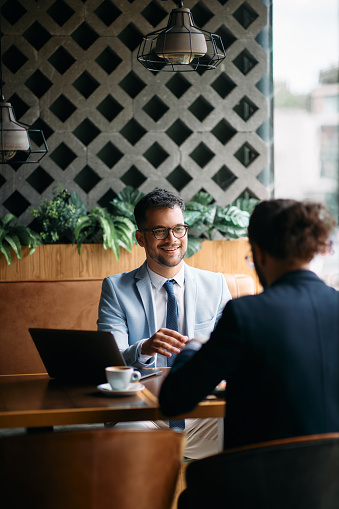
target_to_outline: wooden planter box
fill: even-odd
[[[0,255],[0,280],[7,281],[57,280],[87,278],[103,278],[109,275],[131,270],[141,265],[145,259],[144,249],[138,246],[134,246],[131,253],[121,248],[118,261],[111,250],[105,250],[101,244],[83,244],[80,257],[76,246],[68,245],[46,245],[38,246],[35,252],[30,256],[28,248],[23,248],[23,255],[20,261],[12,253],[12,263],[8,266],[4,257]],[[185,260],[189,265],[207,270],[251,275],[255,279],[258,292],[261,288],[253,269],[249,268],[245,259],[250,252],[249,242],[245,239],[204,241],[201,250],[193,256]]]

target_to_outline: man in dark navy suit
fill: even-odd
[[[201,345],[198,339],[190,341],[179,355],[161,389],[160,402],[162,412],[167,416],[174,416],[191,410],[210,393],[221,380],[226,379],[226,415],[224,421],[224,449],[232,447],[286,437],[339,431],[339,292],[328,286],[314,273],[309,270],[309,263],[317,253],[326,253],[329,248],[328,240],[335,223],[322,204],[283,200],[268,200],[257,205],[251,217],[248,232],[254,263],[264,291],[258,295],[242,297],[228,302],[215,330],[207,343]]]

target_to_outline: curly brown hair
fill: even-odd
[[[318,253],[326,253],[331,245],[328,240],[336,222],[322,203],[304,202],[288,199],[275,199],[261,202],[255,208],[251,216],[248,229],[248,234],[251,245],[255,243],[272,256],[277,259],[310,261]]]

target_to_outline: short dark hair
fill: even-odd
[[[255,208],[250,218],[248,230],[248,235],[251,245],[256,244],[273,257],[279,259],[301,260],[309,261],[318,253],[324,253],[328,248],[328,239],[335,225],[335,221],[323,204],[311,202],[304,202],[288,199],[275,199],[261,202]]]
[[[155,188],[155,189],[142,197],[136,205],[134,211],[134,215],[137,226],[139,229],[145,225],[147,220],[146,214],[148,210],[154,209],[167,208],[174,208],[175,206],[179,206],[183,213],[185,210],[185,206],[184,202],[181,198],[170,191],[163,189],[159,188]]]

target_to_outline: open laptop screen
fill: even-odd
[[[106,382],[105,371],[105,367],[110,366],[124,366],[125,362],[112,333],[100,331],[66,330],[60,329],[29,328],[29,331],[46,369],[49,376],[58,380],[86,382],[99,384]],[[154,369],[137,370],[144,371],[142,378],[162,372],[156,368]]]

